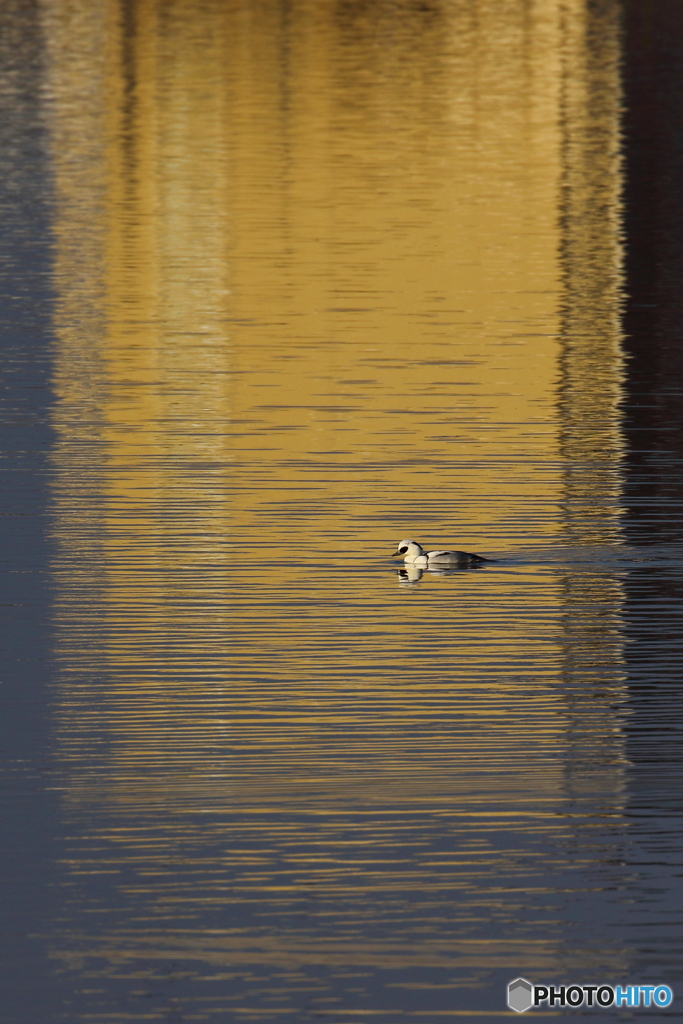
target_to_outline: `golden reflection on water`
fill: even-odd
[[[593,9],[591,18],[567,19],[564,40],[561,113],[563,160],[560,199],[562,232],[560,250],[562,273],[558,407],[560,451],[564,461],[563,523],[568,543],[599,547],[621,542],[621,462],[623,451],[619,408],[623,377],[620,316],[622,297],[621,192],[619,132],[620,93],[619,4],[609,3]],[[599,717],[603,717],[604,762],[616,763],[623,759],[621,734],[600,698],[607,683],[618,701],[624,675],[622,601],[622,572],[606,572],[601,568],[581,574],[567,573],[562,582],[564,667],[562,675],[565,684],[581,679],[585,689],[578,700],[570,698],[573,752],[568,761],[568,786],[584,792],[602,771],[592,738],[587,751],[582,749],[587,716],[595,729]],[[623,783],[615,777],[615,796]],[[598,694],[598,699],[586,700],[588,693]]]
[[[607,4],[596,11],[590,24],[580,23],[567,36],[563,98],[563,168],[561,198],[562,233],[561,260],[563,279],[561,302],[560,450],[566,461],[566,496],[564,513],[568,537],[579,542],[600,544],[620,540],[621,441],[620,406],[623,371],[620,316],[622,297],[621,193],[619,120],[620,98],[619,63],[619,5]]]
[[[571,819],[578,805],[619,823],[624,758],[616,707],[622,699],[619,571],[575,563],[575,550],[605,550],[619,541],[620,259],[616,8],[557,2],[393,5],[108,2],[42,0],[56,187],[55,535],[60,544],[54,617],[60,678],[56,716],[64,767],[64,798],[76,825],[70,881],[89,869],[91,844],[109,844],[96,869],[109,871],[142,918],[110,926],[106,899],[71,890],[73,920],[82,902],[103,915],[98,936],[61,935],[59,954],[73,968],[85,947],[106,958],[114,975],[126,960],[195,959],[244,971],[244,963],[508,968],[520,943],[516,900],[480,896],[492,884],[541,890],[551,883],[532,866],[551,855],[569,871],[587,857],[602,865],[614,852]],[[402,588],[387,560],[399,535],[459,544],[501,559],[483,571],[425,578]],[[561,921],[551,921],[541,941],[526,933],[527,969],[622,963],[618,951],[566,947]],[[406,941],[371,940],[363,922],[381,918],[385,891],[393,891]],[[256,924],[214,928],[204,915],[245,902],[258,908]],[[321,908],[293,931],[288,915],[311,883]],[[463,926],[440,933],[444,898],[454,920]],[[574,544],[567,570],[551,552]],[[258,914],[280,926],[262,935]]]

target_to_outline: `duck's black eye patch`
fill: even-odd
[[[407,546],[402,546],[404,547],[399,548],[399,553],[403,553],[407,552],[408,548]]]

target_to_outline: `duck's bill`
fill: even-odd
[[[400,551],[396,551],[391,557],[401,557],[401,553]]]

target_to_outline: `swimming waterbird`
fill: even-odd
[[[476,554],[460,551],[448,551],[436,550],[425,552],[420,544],[412,540],[406,539],[399,542],[397,550],[392,557],[403,557],[405,564],[418,567],[445,566],[449,565],[462,566],[473,565],[490,561]]]

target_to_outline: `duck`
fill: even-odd
[[[403,556],[405,565],[412,565],[416,567],[463,566],[473,565],[486,562],[490,560],[476,554],[460,551],[452,551],[436,550],[425,552],[419,543],[409,539],[399,541],[397,550],[392,557],[398,557]]]

